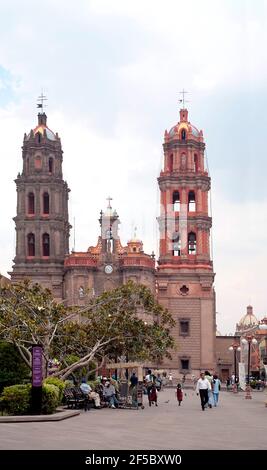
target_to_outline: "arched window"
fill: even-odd
[[[194,172],[197,172],[198,170],[198,155],[196,154],[194,154]]]
[[[192,255],[195,255],[196,253],[196,234],[194,232],[190,232],[188,235],[188,253]]]
[[[45,214],[49,214],[50,204],[49,199],[49,195],[46,191],[43,195],[43,213]]]
[[[174,191],[173,194],[173,211],[175,211],[179,212],[180,210],[180,198],[179,191]]]
[[[195,193],[194,191],[189,191],[188,196],[188,211],[191,212],[195,212],[196,208]]]
[[[28,214],[34,214],[35,212],[35,200],[33,192],[30,192],[28,195]]]
[[[29,171],[29,158],[27,158],[26,161],[26,172],[28,175]]]
[[[171,173],[173,170],[173,155],[172,153],[169,157],[168,162],[168,168]]]
[[[186,133],[185,129],[182,129],[181,135],[181,139],[184,140],[186,140]]]
[[[48,162],[49,168],[49,173],[53,173],[53,159],[54,158],[50,157]]]
[[[173,256],[180,256],[181,254],[181,242],[179,234],[179,232],[174,232],[172,236],[173,247],[173,251],[172,252]]]
[[[43,256],[47,257],[50,256],[50,238],[49,234],[45,233],[42,236],[42,250]]]
[[[41,143],[41,134],[39,131],[37,134],[37,139],[38,143]]]
[[[33,233],[29,233],[27,236],[27,248],[28,256],[30,257],[34,257],[35,255],[35,235]]]

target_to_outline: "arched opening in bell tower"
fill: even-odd
[[[48,213],[49,215],[50,209],[50,204],[49,195],[46,191],[43,195],[43,213],[47,215]]]
[[[53,159],[54,158],[50,157],[48,163],[49,169],[49,173],[52,174],[53,172]]]
[[[174,232],[172,236],[173,247],[172,254],[175,257],[177,257],[181,255],[181,242],[179,234],[179,232]]]
[[[44,257],[49,257],[50,255],[50,238],[49,234],[45,233],[42,236],[42,252]]]
[[[27,236],[27,248],[28,256],[30,257],[34,257],[35,255],[35,235],[33,233],[29,233]]]
[[[196,247],[197,249],[196,240],[196,234],[194,232],[190,232],[188,235],[188,254],[192,255],[196,255]]]
[[[35,212],[35,199],[33,191],[32,193],[31,191],[28,195],[28,214],[33,215]]]
[[[188,211],[191,212],[195,212],[196,210],[196,209],[195,192],[193,191],[189,191],[188,196]]]
[[[180,196],[179,191],[174,191],[173,194],[173,211],[179,212],[180,210]]]

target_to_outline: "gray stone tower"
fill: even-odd
[[[63,153],[60,138],[47,127],[47,115],[42,111],[38,116],[38,125],[27,136],[25,133],[22,150],[23,166],[22,174],[18,174],[16,181],[17,193],[17,214],[14,219],[16,226],[16,255],[14,261],[13,270],[11,274],[11,282],[18,282],[27,277],[34,282],[38,282],[52,291],[56,299],[62,299],[63,291],[64,260],[69,251],[69,234],[70,228],[68,216],[68,196],[69,190],[67,184],[63,179],[62,172]]]

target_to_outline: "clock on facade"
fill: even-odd
[[[105,273],[107,274],[111,274],[113,271],[113,267],[110,265],[106,265],[105,268]]]

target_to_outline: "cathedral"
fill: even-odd
[[[14,219],[16,228],[16,253],[10,279],[15,283],[27,278],[50,289],[56,299],[70,305],[84,305],[92,297],[119,286],[130,280],[148,286],[160,303],[170,311],[176,323],[172,333],[178,346],[172,353],[172,360],[166,360],[163,366],[174,374],[198,374],[201,369],[215,369],[215,339],[216,335],[214,277],[213,265],[210,254],[210,231],[212,223],[208,208],[208,198],[210,187],[210,176],[205,168],[204,159],[205,145],[202,132],[188,121],[188,111],[183,107],[180,111],[180,121],[165,133],[163,146],[164,152],[164,165],[158,178],[161,200],[158,219],[160,236],[159,259],[155,261],[155,255],[144,253],[143,243],[134,236],[126,246],[122,244],[119,234],[119,215],[112,207],[110,197],[106,209],[100,212],[99,223],[99,236],[95,246],[90,246],[86,252],[69,251],[69,239],[71,226],[69,222],[68,207],[69,189],[62,172],[63,154],[60,137],[47,126],[47,115],[43,111],[39,113],[37,126],[24,136],[22,151],[23,166],[15,181],[17,190],[17,213]]]

